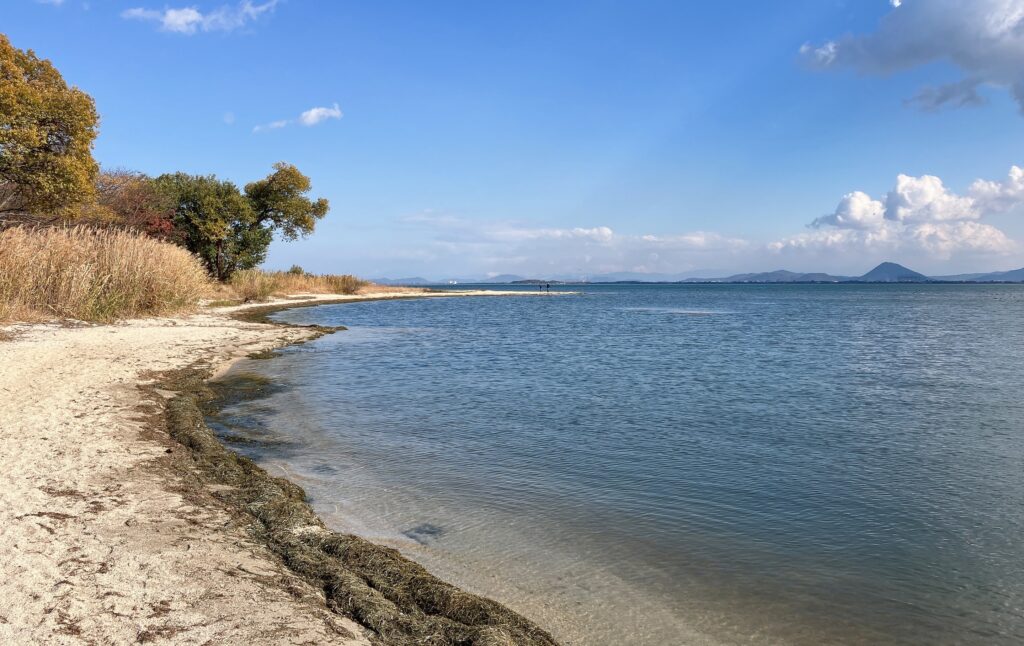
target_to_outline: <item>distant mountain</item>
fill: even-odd
[[[859,278],[853,279],[857,282],[884,282],[889,283],[922,282],[932,282],[933,279],[895,263],[889,262],[883,262],[876,267]]]

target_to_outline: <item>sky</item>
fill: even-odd
[[[0,29],[14,44],[52,60],[68,81],[94,96],[102,121],[94,153],[103,166],[156,174],[178,171],[214,175],[242,184],[267,175],[276,161],[290,161],[312,178],[315,194],[330,199],[331,213],[305,241],[274,241],[266,266],[377,277],[475,278],[507,273],[533,277],[586,277],[615,272],[705,276],[780,269],[859,275],[885,259],[934,275],[1024,267],[1024,0],[798,0],[714,2],[595,0],[500,3],[457,1],[251,0],[221,2],[201,0],[5,0],[0,10]]]

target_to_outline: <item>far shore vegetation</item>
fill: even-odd
[[[127,169],[101,169],[91,154],[100,118],[92,98],[80,89],[68,86],[56,67],[30,50],[20,50],[0,33],[0,321],[63,318],[91,321],[110,321],[130,317],[178,313],[194,309],[202,298],[249,302],[289,293],[354,293],[366,285],[354,276],[312,275],[297,267],[288,272],[263,272],[256,268],[264,261],[275,235],[287,241],[310,235],[329,210],[327,199],[311,197],[311,181],[294,165],[284,162],[275,163],[269,174],[242,187],[214,176],[169,172],[154,177]]]

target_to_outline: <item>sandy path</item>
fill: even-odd
[[[232,320],[221,310],[178,319],[151,319],[112,325],[77,327],[38,325],[14,328],[14,340],[0,343],[0,555],[0,643],[108,644],[145,642],[180,643],[368,644],[360,625],[328,612],[319,592],[281,567],[264,547],[251,540],[210,495],[203,500],[187,494],[181,474],[168,466],[170,439],[154,435],[145,418],[161,409],[138,388],[149,372],[185,367],[200,359],[222,369],[239,356],[303,337],[308,331]],[[391,291],[387,297],[414,295]]]

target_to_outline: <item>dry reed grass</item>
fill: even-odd
[[[35,320],[54,317],[103,322],[132,317],[175,314],[192,309],[210,289],[210,279],[198,260],[182,248],[138,234],[121,230],[78,227],[44,228],[16,227],[0,230],[0,320]]]
[[[259,302],[267,300],[272,296],[285,296],[297,294],[356,294],[370,283],[350,275],[316,275],[295,270],[286,272],[280,271],[269,272],[256,269],[250,269],[237,272],[233,274],[228,284],[231,294],[244,302]]]

